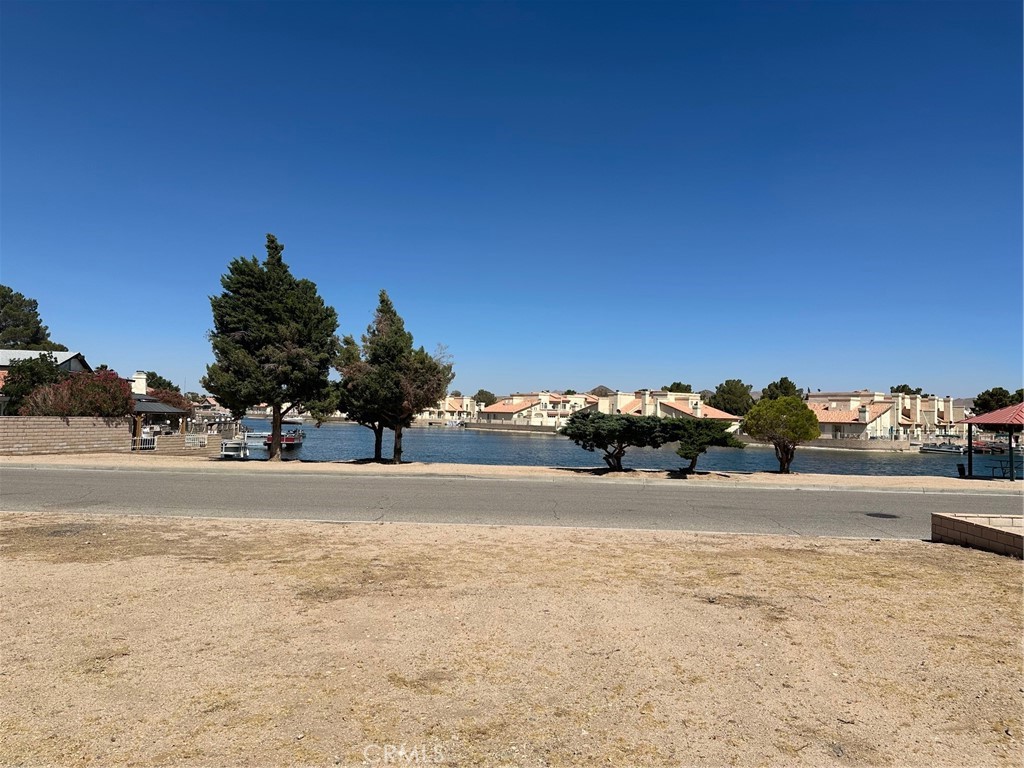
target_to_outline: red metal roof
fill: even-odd
[[[1024,403],[1014,405],[1000,409],[989,413],[963,420],[957,423],[996,425],[1007,426],[1019,426],[1024,425]]]

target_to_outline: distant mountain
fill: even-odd
[[[608,387],[604,385],[599,385],[591,390],[587,393],[599,397],[605,397],[615,393],[615,391]]]

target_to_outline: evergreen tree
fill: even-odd
[[[479,389],[472,397],[472,401],[480,403],[485,407],[492,405],[498,400],[495,394],[485,389]]]
[[[5,285],[0,285],[0,349],[67,351],[66,347],[50,340],[48,328],[42,324],[38,311],[38,301],[29,298]]]
[[[677,381],[676,381],[671,384],[663,388],[664,391],[676,393],[692,393],[692,385]]]
[[[210,337],[216,362],[208,367],[201,384],[238,418],[251,406],[266,402],[272,409],[270,460],[280,460],[281,417],[306,403],[326,399],[330,393],[329,367],[338,354],[337,313],[325,304],[312,280],[294,278],[281,256],[284,248],[271,233],[266,240],[267,259],[261,264],[256,257],[233,259],[221,281],[224,292],[211,298],[214,326]]]
[[[685,475],[694,472],[699,457],[712,446],[738,448],[742,449],[744,445],[729,432],[730,423],[707,418],[682,418],[667,420],[675,422],[670,428],[671,442],[678,442],[676,452],[680,457],[689,461],[689,465],[682,470]]]
[[[8,370],[0,392],[10,398],[8,405],[8,413],[18,413],[22,405],[30,394],[41,387],[57,383],[66,378],[68,374],[59,368],[53,355],[46,353],[40,355],[14,360]]]
[[[784,376],[777,381],[771,383],[762,390],[761,396],[761,400],[774,400],[783,397],[803,397],[803,391],[797,388],[795,384],[789,378]]]
[[[350,419],[372,430],[374,434],[374,460],[382,461],[382,441],[384,429],[392,429],[395,435],[392,462],[401,463],[403,429],[410,425],[416,414],[444,397],[448,386],[454,377],[451,364],[442,352],[431,356],[423,348],[413,349],[413,336],[406,329],[386,291],[381,290],[373,321],[362,338],[362,349],[358,347],[352,337],[345,337],[340,368],[342,380],[339,400]]]
[[[153,371],[146,371],[147,381],[147,387],[155,389],[172,391],[180,393],[180,388],[169,380]]]
[[[731,379],[719,384],[713,394],[705,400],[710,406],[736,416],[744,416],[752,407],[754,402],[751,393],[751,385],[747,385],[738,379]]]
[[[781,473],[788,475],[797,445],[814,439],[820,436],[820,427],[816,414],[798,397],[793,396],[770,400],[760,400],[747,414],[742,424],[742,430],[755,439],[770,443],[774,446]]]

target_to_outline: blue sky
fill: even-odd
[[[340,316],[340,333],[362,333],[381,289],[387,289],[419,344],[447,344],[457,366],[454,387],[464,391],[659,387],[679,379],[704,389],[736,377],[759,388],[785,374],[805,388],[881,390],[902,382],[944,395],[971,396],[990,386],[1022,386],[1022,11],[1019,2],[873,3],[73,3],[4,1],[0,6],[0,281],[37,300],[53,338],[123,373],[150,368],[193,390],[211,360],[209,298],[232,257],[262,254],[266,232],[278,235],[294,274],[313,280]]]

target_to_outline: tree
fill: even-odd
[[[262,264],[254,257],[233,259],[221,279],[223,293],[211,298],[214,327],[210,337],[216,362],[208,367],[201,384],[238,418],[248,407],[261,403],[270,404],[272,413],[270,460],[280,460],[281,419],[284,415],[310,401],[327,398],[330,394],[329,369],[338,354],[337,313],[325,304],[312,280],[294,278],[281,256],[284,248],[271,233],[266,238],[267,258]]]
[[[566,389],[562,394],[566,396],[569,396],[578,394],[576,390],[572,389]]]
[[[780,466],[780,473],[788,474],[798,444],[820,437],[820,427],[816,415],[799,397],[792,396],[771,400],[761,400],[747,413],[741,428],[749,435],[757,440],[772,443]]]
[[[992,412],[1024,401],[1024,389],[1018,389],[1014,394],[1001,387],[995,387],[982,392],[975,397],[973,407],[974,415],[980,415]]]
[[[890,387],[890,393],[894,394],[898,393],[908,395],[921,395],[924,389],[920,388],[912,388],[906,383]]]
[[[31,393],[40,387],[57,383],[69,375],[59,368],[53,355],[45,353],[41,355],[14,360],[8,370],[0,392],[10,398],[8,406],[10,413],[17,413],[25,400]]]
[[[452,390],[450,394],[453,397],[459,398],[463,397],[462,391],[458,390]]]
[[[683,469],[683,473],[692,473],[695,469],[699,456],[712,446],[738,448],[742,449],[744,445],[729,432],[730,423],[707,418],[682,418],[667,420],[677,422],[670,427],[671,442],[679,442],[676,452],[680,457],[690,461],[689,466]]]
[[[147,387],[158,390],[167,390],[180,393],[180,388],[172,382],[153,371],[146,371],[147,381]]]
[[[664,391],[676,393],[692,393],[692,385],[677,381],[676,381],[671,384],[663,388]]]
[[[784,376],[778,380],[769,384],[762,390],[761,397],[762,400],[774,400],[783,397],[803,397],[803,390],[797,388],[795,384],[789,378]]]
[[[559,432],[587,451],[603,450],[603,458],[610,471],[623,471],[622,459],[629,447],[648,447],[657,448],[673,440],[672,435],[663,428],[664,419],[652,416],[634,416],[622,414],[606,414],[594,411],[577,411],[571,415]]]
[[[747,385],[738,379],[730,379],[718,385],[715,391],[707,400],[708,405],[733,415],[744,416],[752,407],[754,402],[751,393],[751,385]]]
[[[100,373],[76,372],[57,382],[37,388],[26,399],[18,412],[25,416],[49,416],[70,417],[89,416],[110,418],[127,416],[132,413],[134,405],[130,384],[112,371],[105,371]]]
[[[472,397],[473,401],[483,404],[485,408],[497,402],[497,397],[491,392],[484,389],[479,389]]]
[[[38,302],[25,296],[6,285],[0,285],[0,349],[11,349],[55,351],[68,351],[66,347],[50,340],[48,328],[42,324],[38,311]]]
[[[454,375],[451,364],[443,350],[431,356],[423,347],[413,349],[413,335],[407,331],[386,291],[381,290],[374,319],[363,336],[361,350],[351,336],[344,338],[340,360],[341,383],[339,401],[350,419],[371,429],[375,435],[374,460],[382,461],[382,438],[384,429],[392,429],[395,434],[392,463],[400,463],[402,454],[402,433],[418,412],[442,399]]]
[[[170,389],[158,388],[151,391],[150,395],[160,401],[175,408],[185,411],[188,416],[192,414],[194,407],[193,401],[176,389]]]

